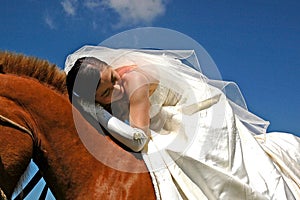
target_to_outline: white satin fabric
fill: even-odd
[[[184,116],[177,107],[183,104],[191,104],[192,102],[187,103],[187,99],[182,95],[179,99],[179,94],[164,87],[160,86],[150,98],[152,105],[150,112],[152,128],[159,134],[153,135],[148,147],[144,149],[143,156],[151,174],[156,190],[157,199],[226,199],[230,200],[259,199],[276,199],[281,200],[300,199],[300,139],[292,135],[281,133],[272,133],[256,135],[239,118],[233,111],[230,101],[222,94],[219,102],[190,116]],[[222,93],[217,89],[211,86],[209,88],[211,94]],[[196,94],[201,95],[201,89]]]

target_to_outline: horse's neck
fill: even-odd
[[[110,193],[109,191],[97,191],[96,185],[101,181],[101,186],[110,188],[117,180],[118,184],[122,184],[122,179],[127,181],[128,177],[133,176],[123,171],[115,170],[113,166],[117,166],[121,165],[128,169],[136,168],[140,168],[146,171],[144,163],[119,147],[105,136],[98,133],[92,126],[88,124],[76,110],[72,111],[72,106],[69,104],[68,99],[35,81],[8,75],[6,81],[2,81],[3,87],[1,86],[0,93],[16,101],[23,106],[26,111],[30,113],[31,119],[27,119],[27,122],[37,138],[39,148],[34,153],[34,160],[42,172],[43,176],[55,195],[67,199],[71,199],[77,196],[102,195],[101,193],[105,192]],[[149,187],[149,174],[143,176],[146,181]],[[115,180],[111,180],[113,174]],[[141,177],[138,173],[134,175]],[[74,119],[79,123],[74,123]],[[94,157],[98,155],[98,160]],[[9,92],[9,88],[13,88]],[[89,151],[85,147],[89,147]],[[135,178],[137,183],[139,181]],[[91,151],[94,155],[90,154]]]
[[[13,75],[1,75],[1,81],[0,94],[8,99],[23,107],[23,112],[29,113],[25,117],[27,128],[32,131],[36,139],[37,147],[33,152],[34,160],[42,172],[44,177],[55,194],[59,196],[63,196],[64,191],[67,191],[69,187],[74,189],[74,182],[78,181],[80,176],[86,175],[96,167],[99,167],[99,163],[87,152],[77,135],[72,116],[72,111],[71,106],[66,98],[41,84],[36,81],[25,78],[21,78]],[[89,164],[85,167],[82,157],[85,157],[84,161]],[[87,183],[93,180],[86,179]],[[84,171],[89,171],[88,173]]]

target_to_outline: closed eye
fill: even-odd
[[[116,81],[116,76],[115,78],[112,72],[111,75],[111,83],[114,85]]]
[[[110,89],[109,88],[107,89],[103,92],[101,96],[104,97],[108,97],[110,93]]]

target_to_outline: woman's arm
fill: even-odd
[[[129,116],[130,124],[133,128],[134,127],[142,129],[149,137],[150,132],[149,131],[150,118],[149,113],[150,106],[149,97],[149,82],[147,78],[144,74],[134,71],[132,71],[124,76],[122,78],[124,85],[124,87],[129,99]]]

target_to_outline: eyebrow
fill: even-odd
[[[113,80],[115,79],[115,77],[112,71],[111,72],[111,80],[110,80],[113,84]]]
[[[110,94],[109,93],[110,88],[107,88],[101,95],[101,97],[106,97]],[[113,78],[113,74],[111,70],[110,74],[110,78],[111,78],[110,82],[112,82]]]

